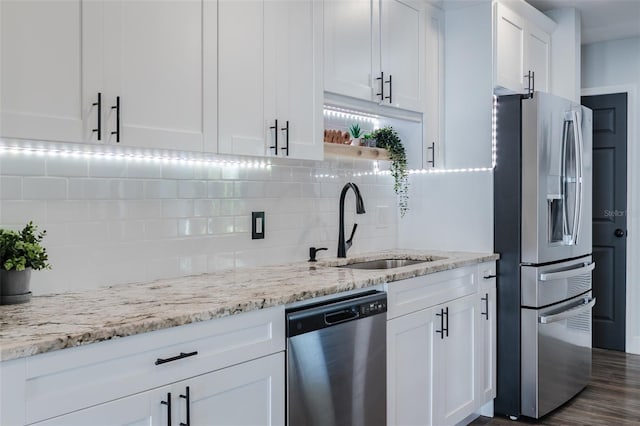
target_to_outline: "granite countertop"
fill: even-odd
[[[122,337],[294,302],[349,290],[371,286],[497,259],[498,255],[487,253],[394,250],[353,256],[346,259],[319,259],[317,263],[301,262],[284,265],[235,270],[141,283],[116,285],[95,290],[34,297],[26,304],[0,306],[0,360],[4,361],[56,350]],[[385,258],[410,258],[442,257],[446,259],[388,270],[361,270],[333,267],[355,262]]]

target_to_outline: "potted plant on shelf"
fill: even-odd
[[[351,145],[358,146],[360,145],[360,138],[362,134],[361,128],[360,128],[359,124],[355,123],[350,126],[349,131],[352,137]]]
[[[20,231],[0,229],[0,304],[11,304],[28,302],[31,298],[30,286],[31,270],[51,269],[46,249],[40,244],[47,231],[38,232],[37,227],[31,221]]]
[[[389,152],[389,156],[391,163],[390,170],[391,174],[394,179],[394,191],[400,197],[398,202],[401,217],[403,217],[408,209],[408,177],[406,153],[401,141],[396,131],[392,127],[388,126],[374,131],[372,135],[376,142],[376,147],[385,149]]]

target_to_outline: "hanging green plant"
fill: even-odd
[[[394,179],[394,191],[400,197],[398,202],[401,217],[403,217],[408,209],[408,180],[407,161],[405,149],[396,131],[392,127],[388,126],[373,132],[373,136],[376,141],[376,147],[388,150],[391,162],[390,173]]]

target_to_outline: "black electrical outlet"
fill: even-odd
[[[252,239],[264,239],[265,219],[265,212],[252,212]]]

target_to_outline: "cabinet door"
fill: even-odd
[[[204,137],[203,103],[215,102],[215,92],[209,93],[215,80],[215,73],[203,74],[203,56],[212,52],[204,41],[203,28],[203,0],[166,1],[122,0],[104,1],[104,42],[105,90],[106,94],[104,123],[108,142],[115,143],[118,129],[118,110],[113,108],[120,97],[119,120],[120,144],[141,147],[192,150],[202,150]]]
[[[379,31],[378,20],[379,6],[378,1],[370,0],[330,0],[324,2],[324,90],[343,95],[370,101],[380,99],[376,95],[380,90],[380,82],[374,79],[379,76],[380,63],[379,52]],[[372,76],[372,70],[376,70]]]
[[[0,76],[2,99],[0,106],[2,124],[0,133],[2,137],[82,142],[96,139],[96,135],[91,130],[97,126],[97,109],[91,105],[98,100],[99,83],[96,79],[100,71],[99,53],[93,48],[99,36],[99,27],[91,17],[94,7],[91,2],[58,0],[43,1],[3,0],[0,4],[1,71]]]
[[[477,358],[478,373],[477,377],[479,386],[478,393],[478,407],[494,399],[496,395],[496,324],[496,290],[495,285],[481,290],[478,298],[480,301],[478,322],[479,321],[478,345]]]
[[[476,329],[479,314],[477,310],[478,305],[477,295],[473,294],[442,305],[445,310],[444,324],[448,331],[443,339],[436,339],[436,346],[434,363],[437,367],[435,387],[439,391],[434,394],[434,423],[440,425],[456,424],[472,413],[476,407],[475,371]],[[436,321],[441,321],[439,316]]]
[[[285,400],[284,379],[284,353],[280,352],[275,354],[233,366],[176,384],[174,388],[177,394],[185,395],[186,386],[189,386],[190,424],[197,425],[244,425],[248,426],[259,425],[284,425]],[[181,398],[176,408],[176,424],[186,423],[186,398]]]
[[[518,93],[523,92],[525,85],[524,76],[528,70],[525,70],[525,22],[523,18],[501,4],[495,3],[496,9],[494,39],[494,73],[494,86]]]
[[[437,308],[428,308],[387,321],[387,425],[433,425],[433,384],[434,364],[433,351],[435,338],[439,339],[435,332],[434,314]]]
[[[166,405],[162,404],[162,400],[167,403],[170,386],[165,387],[119,399],[106,403],[33,424],[40,426],[81,426],[92,425],[99,426],[103,425],[114,426],[118,425],[137,426],[153,425],[164,426],[172,423],[168,421],[169,411]],[[172,393],[171,398],[172,406],[179,403],[179,396]]]
[[[534,87],[536,91],[541,91],[548,92],[550,85],[549,77],[550,73],[549,67],[550,63],[550,36],[539,28],[531,24],[528,24],[526,33],[525,48],[526,55],[525,74],[529,71],[535,72],[534,76],[535,80]]]
[[[273,96],[275,85],[272,76],[266,76],[264,72],[264,58],[270,52],[265,52],[264,4],[263,0],[219,0],[218,15],[219,19],[218,28],[219,51],[218,72],[219,133],[218,148],[219,153],[264,156],[267,151],[267,136],[273,138],[275,129],[270,131],[269,127],[274,125],[275,115],[274,106],[269,107],[270,116],[265,115],[265,96]],[[271,94],[265,94],[265,84],[269,84],[272,89],[267,89]]]
[[[384,73],[384,97],[383,104],[390,104],[405,109],[416,111],[424,111],[425,93],[425,36],[426,16],[424,3],[408,0],[381,0],[380,5],[380,39],[381,69]]]
[[[271,96],[275,99],[272,103],[266,98],[268,106],[275,105],[275,111],[265,107],[266,115],[278,118],[278,135],[279,141],[277,155],[301,159],[321,159],[323,155],[322,136],[323,132],[322,111],[322,3],[310,0],[296,1],[265,1],[265,75],[275,81],[275,93],[266,93],[265,96]]]
[[[442,167],[439,156],[444,124],[444,96],[444,16],[441,10],[427,6],[426,29],[426,65],[425,110],[423,126],[424,137],[423,158],[423,168],[429,168]]]

